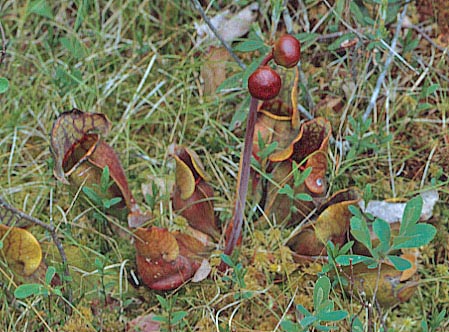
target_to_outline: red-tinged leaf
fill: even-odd
[[[152,227],[150,228],[138,228],[135,232],[136,241],[135,244],[137,253],[147,259],[152,260],[162,259],[167,262],[172,262],[179,256],[179,247],[176,239],[167,229],[156,227]]]
[[[210,252],[210,248],[206,247],[205,244],[198,239],[192,236],[182,233],[178,232],[174,232],[173,235],[176,239],[179,249],[180,255],[192,260],[199,262],[204,258],[209,256]]]
[[[311,155],[307,160],[305,168],[312,168],[310,175],[306,178],[304,182],[308,190],[312,193],[316,195],[320,195],[324,194],[327,188],[326,172],[327,168],[327,157],[326,152],[320,150]]]
[[[142,214],[132,195],[128,185],[127,179],[119,159],[113,148],[101,140],[100,134],[104,136],[110,131],[110,123],[105,115],[98,113],[86,113],[75,109],[69,112],[62,113],[54,123],[51,134],[51,148],[55,163],[54,171],[55,177],[64,183],[69,184],[77,188],[87,182],[90,188],[97,192],[100,197],[104,195],[109,199],[118,197],[122,200],[108,211],[120,217],[125,213],[129,213],[128,222],[130,227],[137,227],[149,220],[149,215]],[[92,184],[101,184],[101,175],[106,166],[109,170],[109,175],[113,181],[113,185],[109,186],[106,193],[101,193]]]
[[[51,150],[55,160],[54,173],[57,179],[64,183],[68,183],[66,179],[66,172],[70,171],[70,166],[75,166],[67,164],[67,160],[70,155],[75,154],[82,144],[82,150],[85,150],[84,155],[90,155],[93,151],[99,139],[100,135],[106,135],[110,129],[110,122],[104,114],[94,113],[85,113],[74,108],[72,111],[62,113],[57,119],[54,124],[51,133]],[[87,142],[90,144],[85,144]]]
[[[200,266],[204,258],[209,256],[210,252],[210,248],[206,247],[201,241],[189,235],[177,232],[171,233],[167,230],[161,228],[154,227],[147,229],[140,228],[136,230],[136,243],[135,243],[137,254],[136,259],[138,272],[145,285],[152,289],[159,290],[168,290],[178,287],[191,278]]]
[[[176,180],[172,197],[173,209],[187,220],[190,226],[211,236],[217,240],[220,236],[216,221],[213,203],[214,193],[212,187],[206,182],[207,176],[199,158],[194,152],[186,148],[179,146],[175,146],[173,155],[176,161]]]
[[[137,271],[144,284],[150,288],[156,290],[168,290],[176,288],[180,286],[192,277],[199,265],[198,263],[189,261],[186,257],[179,255],[174,261],[168,262],[161,258],[153,260],[149,259],[138,254],[136,255]]]
[[[134,204],[134,200],[130,191],[128,185],[127,179],[120,161],[115,152],[113,148],[106,143],[100,140],[94,153],[88,157],[88,160],[94,165],[98,167],[102,170],[107,166],[109,169],[109,173],[111,178],[117,186],[119,190],[119,196],[122,196],[127,206],[130,210],[132,202]]]

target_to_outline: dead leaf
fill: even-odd
[[[29,232],[27,230],[15,227],[10,227],[0,224],[0,239],[3,243],[3,247],[0,251],[1,256],[6,260],[11,268],[17,273],[24,276],[28,276],[34,273],[40,265],[42,260],[42,251],[39,243],[33,235]]]
[[[126,328],[126,332],[160,332],[160,322],[154,320],[155,316],[155,314],[151,313],[150,314],[139,316],[127,323]]]
[[[359,202],[359,206],[365,213],[369,213],[376,217],[384,220],[390,223],[396,223],[401,221],[406,204],[407,203],[403,203],[384,201],[378,201],[374,200],[369,202],[366,208],[365,208],[363,200]],[[420,219],[421,221],[425,221],[431,218],[433,213],[433,209],[439,198],[438,192],[435,190],[430,190],[425,192],[421,193],[423,200],[423,206]]]
[[[208,260],[207,259],[203,259],[200,266],[192,278],[192,282],[199,282],[207,278],[211,271],[211,267]]]
[[[344,267],[343,269],[345,276],[352,279],[353,285],[353,291],[358,292],[359,294],[363,293],[365,298],[370,301],[372,300],[375,290],[377,290],[376,295],[377,302],[384,308],[392,307],[398,304],[409,300],[413,295],[417,288],[418,284],[415,280],[401,281],[402,272],[387,264],[382,264],[380,274],[377,268],[370,269],[364,264],[357,264],[350,267]],[[347,290],[349,286],[345,285],[345,289]]]
[[[226,63],[230,56],[226,49],[223,47],[211,47],[208,52],[204,63],[201,69],[201,76],[204,82],[204,89],[203,94],[207,96],[215,95],[215,91],[226,78]]]
[[[232,16],[231,15],[229,10],[225,10],[211,18],[211,23],[217,30],[222,38],[227,42],[231,42],[237,38],[241,37],[248,33],[251,27],[251,25],[257,17],[259,6],[257,2],[253,2]],[[195,23],[195,27],[198,35],[195,46],[197,47],[204,42],[211,42],[217,40],[214,34],[207,25],[206,23],[199,25]]]

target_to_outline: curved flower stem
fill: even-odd
[[[2,40],[0,54],[0,64],[2,64],[6,56],[6,38],[4,29],[2,24],[0,20],[0,33]]]
[[[237,184],[236,200],[235,203],[232,224],[232,230],[226,245],[224,252],[227,255],[231,255],[242,232],[243,216],[246,199],[247,195],[250,172],[250,166],[254,133],[257,116],[258,99],[251,97],[250,108],[247,120],[246,135],[245,133],[243,152],[240,161]],[[222,261],[219,268],[222,271],[226,270],[227,264]]]
[[[262,61],[260,65],[261,66],[267,65],[269,62],[270,61],[273,59],[273,55],[271,51]]]

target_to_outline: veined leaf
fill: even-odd
[[[18,299],[23,299],[33,295],[40,295],[42,291],[43,287],[43,285],[35,283],[30,283],[32,284],[24,284],[20,285],[16,288],[14,292],[14,296]]]
[[[412,267],[412,265],[410,261],[406,259],[397,256],[389,255],[388,254],[388,258],[397,270],[402,271],[406,270]]]
[[[336,310],[338,311],[321,312],[317,314],[317,318],[322,321],[330,321],[334,322],[339,321],[345,318],[348,314],[346,311],[342,310]]]
[[[4,93],[8,90],[9,86],[9,82],[6,78],[2,77],[0,77],[0,94]]]
[[[266,48],[270,48],[261,40],[246,40],[242,42],[236,45],[236,46],[233,51],[242,52],[249,52],[258,50]]]
[[[417,223],[420,217],[422,209],[423,203],[422,196],[418,195],[407,202],[404,211],[400,228],[399,234],[404,235],[411,226]]]
[[[366,222],[363,218],[353,217],[352,217],[350,221],[351,229],[351,233],[354,237],[356,240],[360,242],[368,248],[371,253],[372,249],[372,246],[370,233]]]
[[[329,278],[324,276],[318,279],[314,288],[313,300],[315,308],[319,307],[323,301],[328,299],[330,291],[331,284]]]
[[[311,325],[316,321],[317,321],[317,317],[313,316],[307,316],[302,319],[300,323],[302,327],[306,328],[307,327]]]
[[[403,235],[396,236],[393,241],[392,249],[396,249],[413,248],[421,246],[426,245],[433,239],[436,234],[436,229],[434,226],[427,224],[416,224],[409,228],[405,234]]]
[[[377,218],[376,219],[373,224],[373,230],[374,232],[377,236],[380,242],[378,246],[376,248],[376,252],[382,256],[386,254],[390,248],[391,234],[391,232],[390,225],[385,221],[381,219]]]
[[[369,263],[374,262],[373,258],[367,256],[359,255],[342,255],[340,256],[339,256],[335,259],[338,264],[346,266],[353,265],[357,264],[361,262]]]

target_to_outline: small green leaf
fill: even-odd
[[[299,167],[295,162],[293,170],[294,174],[294,187],[297,187],[301,185],[311,173],[312,171],[312,167],[309,167],[307,168],[302,172],[299,171]]]
[[[355,1],[351,1],[350,4],[350,10],[358,22],[358,23],[362,25],[366,25],[365,16],[362,12],[359,7]]]
[[[232,131],[236,128],[241,126],[241,125],[245,120],[247,116],[248,112],[249,105],[250,103],[251,97],[249,94],[247,97],[242,103],[240,107],[234,114],[229,125],[229,130]]]
[[[380,241],[380,242],[389,243],[391,238],[391,232],[389,224],[385,221],[381,219],[378,218],[374,221],[373,226],[373,230],[375,234],[376,234]]]
[[[47,269],[45,277],[45,283],[49,286],[53,278],[56,273],[56,271],[55,267],[51,266],[50,265]]]
[[[373,230],[380,242],[376,249],[376,253],[383,257],[389,250],[390,249],[391,233],[390,225],[385,221],[381,219],[377,218],[376,219],[373,224]]]
[[[422,332],[428,332],[429,330],[427,322],[424,317],[421,322],[421,326]]]
[[[172,313],[171,324],[176,324],[182,320],[183,318],[187,316],[187,312],[185,311],[180,311]]]
[[[342,255],[346,254],[352,247],[354,243],[354,241],[350,241],[348,242],[341,247],[339,251],[339,254]],[[332,243],[331,241],[330,243]]]
[[[122,201],[122,198],[120,197],[115,197],[111,199],[104,199],[102,200],[102,204],[104,208],[108,209],[120,202]]]
[[[246,40],[242,42],[236,45],[236,46],[233,51],[240,52],[250,52],[258,50],[270,49],[269,48],[268,46],[264,44],[262,40]]]
[[[367,247],[370,252],[372,251],[372,246],[370,232],[366,222],[363,218],[353,217],[350,219],[351,233],[357,241],[361,242],[365,247]]]
[[[314,288],[313,299],[315,309],[316,308],[320,306],[324,300],[327,300],[329,296],[331,284],[329,278],[325,276],[321,276],[317,281]]]
[[[409,228],[405,234],[394,237],[392,249],[416,248],[421,246],[426,245],[435,237],[437,231],[435,227],[431,225],[427,224],[416,224]]]
[[[438,84],[434,84],[430,85],[426,90],[425,88],[424,97],[428,97],[429,96],[439,89],[440,87],[440,85]]]
[[[346,311],[342,310],[336,310],[338,311],[322,312],[318,313],[317,318],[322,321],[330,321],[334,322],[339,321],[345,318],[348,314]]]
[[[33,295],[37,295],[41,294],[41,291],[43,287],[41,284],[33,283],[29,284],[24,284],[20,285],[16,288],[14,292],[14,296],[18,299],[23,299]]]
[[[355,38],[355,34],[351,33],[347,33],[349,34],[344,34],[344,35],[338,38],[328,46],[328,50],[330,51],[334,51],[340,48],[343,42],[351,40]]]
[[[54,288],[53,291],[54,294],[58,296],[63,296],[62,291],[61,293],[61,289],[57,288]]]
[[[401,222],[399,234],[404,235],[408,228],[412,226],[418,222],[421,214],[423,204],[423,200],[420,194],[407,202],[404,211]]]
[[[428,103],[419,103],[416,108],[416,111],[422,111],[430,109],[434,107],[435,107],[435,105]]]
[[[301,332],[302,330],[299,326],[299,325],[289,320],[284,320],[281,322],[281,326],[284,331],[289,332]]]
[[[82,190],[85,195],[95,204],[99,205],[102,203],[100,198],[96,192],[92,189],[88,187],[83,187]]]
[[[169,306],[169,304],[167,300],[163,297],[159,295],[156,295],[156,297],[158,301],[164,309],[167,309]]]
[[[316,33],[304,32],[295,35],[296,39],[297,39],[303,44],[307,42],[315,41],[320,35],[321,34]]]
[[[156,315],[152,317],[152,320],[158,322],[169,324],[169,322],[168,318],[161,315]]]
[[[235,265],[230,256],[229,256],[225,254],[221,254],[220,256],[223,262],[229,266],[232,267],[236,266]]]
[[[308,32],[304,33],[300,33],[295,35],[295,36],[301,43],[301,49],[302,51],[307,49],[313,44],[314,44],[317,39],[320,35],[316,33],[313,33]]]
[[[388,254],[388,258],[397,270],[402,271],[406,270],[412,267],[412,265],[410,261],[397,256],[389,255]]]
[[[80,42],[76,37],[63,37],[59,39],[59,40],[62,46],[68,50],[72,56],[76,59],[80,59],[84,57],[85,57],[85,51],[82,44]]]
[[[364,331],[363,324],[358,316],[354,315],[353,317],[352,315],[352,322],[351,331],[354,332],[362,332]]]
[[[288,196],[288,197],[293,199],[295,194],[294,191],[294,190],[289,184],[285,184],[280,190],[279,188],[279,194],[284,194]]]
[[[296,307],[298,311],[302,313],[305,316],[310,316],[313,314],[307,310],[303,305],[299,304]]]
[[[275,141],[270,144],[263,147],[264,148],[257,153],[257,154],[260,158],[265,159],[275,151],[278,145],[278,143],[279,142]],[[260,135],[260,131],[258,134]],[[260,147],[260,144],[259,145]]]
[[[363,199],[365,203],[365,206],[367,206],[368,202],[372,200],[373,197],[371,185],[369,184],[367,184],[364,190],[363,195]]]
[[[302,201],[309,202],[313,201],[313,199],[310,194],[304,193],[299,193],[295,195],[295,199]]]
[[[367,256],[357,255],[343,255],[339,256],[335,259],[338,264],[345,266],[354,265],[359,263],[364,262],[368,264],[372,262],[374,262],[373,258]]]
[[[361,219],[363,218],[363,215],[359,207],[355,205],[351,205],[348,207],[350,212],[351,212],[353,216]]]
[[[5,93],[9,88],[9,82],[6,78],[2,77],[0,77],[0,94]]]
[[[100,180],[100,187],[102,192],[105,193],[106,193],[109,186],[109,177],[110,179],[109,167],[107,166],[103,169],[102,174]]]
[[[313,316],[306,316],[308,317],[304,317],[300,322],[301,326],[304,328],[305,328],[311,325],[316,321],[317,321],[317,317]]]
[[[53,20],[53,16],[52,9],[48,4],[46,0],[38,0],[30,3],[27,9],[27,12],[30,13],[36,14]]]
[[[240,88],[241,88],[241,84],[243,73],[244,72],[239,72],[227,78],[220,84],[216,90],[217,94],[225,90]]]

